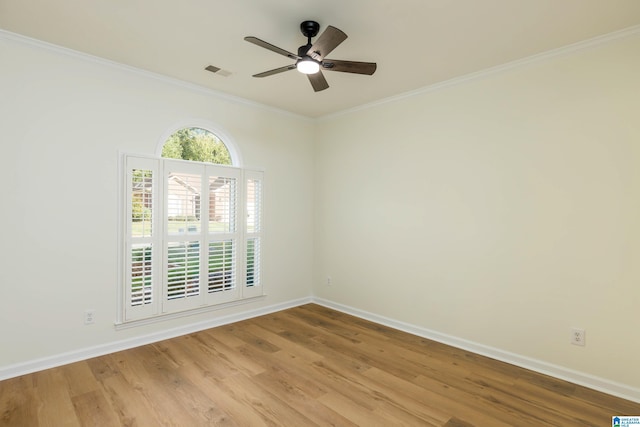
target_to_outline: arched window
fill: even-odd
[[[176,123],[160,136],[156,148],[156,156],[164,158],[179,159],[242,167],[243,163],[239,150],[231,136],[221,129],[215,123],[200,119],[188,119]]]
[[[123,308],[119,316],[119,323],[142,321],[193,311],[200,312],[209,307],[262,296],[264,292],[261,279],[262,215],[263,176],[261,171],[239,168],[240,160],[234,144],[222,142],[227,139],[203,127],[186,125],[174,128],[166,133],[157,147],[159,158],[125,154],[123,158],[124,172],[124,245],[122,298]]]
[[[163,146],[161,156],[165,158],[179,159],[212,163],[226,165],[232,165],[232,161],[230,153],[224,142],[216,135],[208,130],[197,127],[187,127],[178,130],[169,136]]]

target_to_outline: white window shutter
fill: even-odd
[[[263,295],[262,277],[263,195],[263,180],[261,172],[205,163],[168,159],[158,159],[124,155],[125,173],[125,241],[123,322],[176,313]]]
[[[238,202],[242,197],[240,185],[241,179],[241,169],[214,165],[206,165],[206,179],[208,183],[208,193],[207,232],[205,236],[205,243],[208,248],[206,268],[207,286],[206,300],[207,304],[217,304],[237,300],[240,296],[238,284],[238,248],[240,239],[239,220],[240,207]]]
[[[158,204],[159,164],[158,160],[138,157],[127,157],[125,164],[126,177],[125,181],[126,205],[124,222],[125,226],[125,259],[124,320],[132,320],[152,316],[158,312],[158,283],[153,279],[158,276],[160,255],[158,250],[160,246],[160,237],[157,231],[158,225]]]
[[[164,201],[163,230],[162,293],[162,312],[167,313],[196,308],[204,305],[204,289],[202,265],[204,233],[202,209],[207,207],[202,201],[205,191],[204,166],[199,163],[164,159],[162,173],[164,186],[163,197]]]
[[[262,284],[262,264],[263,216],[263,173],[259,171],[246,170],[244,174],[245,204],[245,224],[244,253],[245,266],[244,267],[244,276],[243,297],[250,297],[259,296],[264,294],[264,288]]]

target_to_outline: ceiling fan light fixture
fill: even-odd
[[[313,74],[317,73],[320,69],[320,64],[317,62],[309,58],[303,58],[296,63],[296,67],[298,71],[304,74]]]
[[[367,75],[372,75],[376,69],[376,63],[338,60],[324,58],[346,39],[347,35],[341,30],[329,25],[319,37],[313,43],[311,39],[316,36],[320,27],[316,21],[304,21],[300,26],[301,32],[307,39],[307,44],[299,47],[296,54],[285,50],[253,36],[248,36],[243,39],[251,43],[296,61],[295,63],[252,75],[253,77],[260,78],[274,75],[296,69],[301,73],[306,74],[309,81],[314,91],[318,92],[330,88],[324,76],[322,71],[342,72]]]

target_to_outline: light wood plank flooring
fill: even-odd
[[[611,426],[611,415],[640,415],[640,405],[382,326],[316,305],[310,304],[273,314],[0,382],[0,426],[243,426],[435,426],[458,427],[481,426]]]

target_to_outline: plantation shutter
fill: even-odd
[[[241,170],[227,167],[211,165],[206,167],[206,174],[208,198],[208,215],[206,239],[207,254],[207,278],[206,299],[208,304],[215,304],[238,299],[240,295],[238,284],[238,246],[240,230],[238,222],[240,206],[237,201],[241,198],[240,185]]]
[[[195,308],[204,304],[202,280],[205,276],[202,271],[201,262],[204,242],[203,210],[207,206],[202,201],[205,186],[204,167],[201,163],[168,160],[163,160],[164,206],[163,231],[163,302],[162,311],[166,313]]]
[[[244,241],[245,261],[244,276],[243,297],[249,297],[263,295],[264,291],[262,284],[262,253],[263,191],[263,173],[258,171],[251,171],[247,170],[244,177],[245,195],[245,237]]]
[[[239,295],[237,286],[238,206],[238,180],[241,171],[234,168],[191,162],[164,160],[165,206],[164,288],[163,312],[178,311],[237,299]]]
[[[158,308],[157,293],[157,283],[154,279],[157,275],[159,269],[157,253],[160,247],[159,235],[156,231],[158,215],[158,178],[159,164],[158,160],[136,157],[127,157],[125,164],[126,176],[125,183],[126,203],[125,228],[125,267],[124,316],[125,320],[132,320],[151,316],[157,313]]]
[[[198,162],[125,155],[123,164],[126,171],[125,194],[124,283],[122,321],[126,322],[194,309],[263,295],[262,278],[262,173],[225,166]]]

